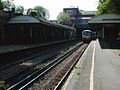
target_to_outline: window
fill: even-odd
[[[69,15],[73,15],[73,10],[67,10],[67,14]]]

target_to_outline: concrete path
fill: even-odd
[[[85,52],[82,57],[77,64],[67,80],[65,84],[62,88],[61,90],[120,90],[120,58],[119,53],[120,55],[120,50],[110,49],[102,49],[100,45],[98,40],[96,41],[92,41],[91,43]]]

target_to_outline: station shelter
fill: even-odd
[[[7,43],[14,43],[12,42],[19,43],[17,42],[22,43],[29,43],[33,41],[33,39],[37,38],[39,29],[38,29],[40,26],[40,20],[31,16],[25,15],[19,15],[21,16],[17,16],[12,18],[7,22],[6,29],[6,33],[5,35]]]
[[[102,44],[105,44],[106,46],[106,44],[111,47],[114,46],[120,48],[120,15],[112,14],[104,14],[102,15],[93,17],[92,19],[88,21],[88,22],[93,29],[94,30],[97,32],[97,37],[100,38],[98,39],[104,43]]]

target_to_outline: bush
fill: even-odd
[[[5,90],[5,81],[0,81],[0,90]]]

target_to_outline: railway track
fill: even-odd
[[[50,51],[47,51],[43,53],[39,53],[35,55],[23,59],[21,61],[16,62],[16,64],[12,64],[2,69],[0,72],[0,78],[1,80],[4,80],[4,78],[8,77],[9,76],[10,72],[7,73],[8,74],[7,76],[1,74],[3,72],[3,74],[4,74],[4,72],[6,73],[5,71],[9,71],[11,67],[13,71],[14,70],[13,68],[18,68],[20,66],[22,67],[23,65],[26,66],[25,68],[28,66],[28,67],[32,67],[37,64],[36,62],[37,62],[39,63],[45,60],[45,59],[49,57],[52,57],[53,55],[50,54],[50,55],[44,53],[49,53],[51,50],[56,50],[55,52],[57,56],[57,53],[59,53],[56,49],[58,49],[58,47],[50,50]],[[35,60],[36,58],[40,57],[38,61],[37,60]],[[45,56],[42,55],[45,54]],[[45,56],[47,56],[45,57]],[[18,72],[18,71],[17,72]]]
[[[52,52],[54,53],[47,55],[46,53],[46,56],[42,57],[40,57],[36,58],[36,61],[31,63],[29,62],[25,62],[18,66],[14,67],[15,69],[18,68],[19,68],[19,71],[18,70],[15,72],[4,77],[3,78],[3,79],[1,80],[6,81],[6,86],[8,87],[13,84],[24,78],[30,74],[33,73],[44,66],[48,65],[46,64],[52,61],[52,57],[53,58],[58,54],[60,53],[56,52]],[[24,68],[20,68],[21,65],[23,66],[24,65],[26,66]],[[35,58],[34,59],[35,61]],[[32,65],[29,65],[30,64]]]
[[[40,56],[40,55],[44,55],[45,53],[48,53],[51,52],[52,49],[54,51],[56,49],[63,46],[66,46],[66,45],[62,45],[58,47],[58,46],[54,48],[53,47],[50,47],[51,49],[47,48],[44,51],[38,48],[38,50],[37,51],[35,51],[37,49],[35,48],[35,50],[34,49],[33,47],[31,51],[31,47],[30,50],[28,49],[28,51],[27,52],[24,52],[24,50],[23,50],[23,53],[22,50],[20,52],[19,51],[11,52],[12,54],[14,54],[14,57],[16,57],[17,59],[13,59],[13,60],[11,60],[12,63],[9,63],[1,67],[0,67],[0,72],[1,70],[11,67],[11,66],[16,65],[25,61],[29,60],[30,59],[34,58],[34,57]],[[3,57],[9,57],[10,56],[10,58],[7,59],[11,59],[11,58],[13,55],[11,55],[12,56],[8,55],[8,53],[4,53]],[[17,57],[15,53],[21,54],[22,51],[22,55],[18,55],[22,57],[18,57],[18,56]],[[2,58],[4,61],[6,61],[6,62],[9,60],[6,60],[6,59]],[[38,52],[38,51],[40,51]],[[25,54],[23,55],[23,54]],[[9,53],[10,53],[10,52]],[[1,55],[1,54],[0,54]],[[8,56],[7,55],[8,55]],[[1,58],[1,57],[0,57]]]
[[[35,83],[30,87],[26,90],[60,90],[60,89],[62,85],[62,83],[63,85],[65,81],[70,72],[73,68],[73,67],[75,68],[74,66],[77,62],[84,51],[86,49],[87,45],[85,45],[81,46],[78,50],[77,48],[77,51],[73,52],[73,54],[69,56],[58,65],[51,70],[45,75],[44,76],[44,77]]]
[[[24,46],[24,45],[21,47],[20,48],[18,44],[18,47],[14,46],[15,47],[10,48],[8,44],[8,48],[6,45],[7,50],[6,48],[3,52],[1,50],[0,55],[0,59],[3,59],[1,60],[0,61],[0,71],[5,68],[7,68],[11,65],[7,63],[16,64],[16,61],[23,62],[20,60],[30,56],[33,56],[33,54],[37,55],[36,54],[44,51],[49,49],[50,48],[51,48],[63,45],[64,44],[69,44],[67,43],[71,44],[73,41],[73,43],[77,41],[75,40],[64,40],[62,41],[57,41],[50,43],[45,43],[41,44],[33,45]]]
[[[45,47],[41,45],[41,47],[38,47],[40,46],[33,48],[35,47],[31,48],[30,47],[30,51],[28,47],[27,51],[26,49],[24,50],[23,48],[23,52],[21,49],[19,53],[19,50],[17,51],[4,53],[0,54],[0,58],[3,59],[0,61],[3,61],[7,63],[6,65],[5,63],[5,65],[1,63],[0,66],[0,72],[3,70],[8,68],[14,65],[16,65],[23,62],[33,58],[37,56],[44,55],[42,54],[49,53],[49,50],[51,53],[51,50],[49,48],[53,49],[54,52],[54,49],[52,48],[56,47],[60,48],[58,47],[69,47],[71,43],[61,44],[59,44],[59,46],[56,42],[55,44],[57,44],[57,45],[55,45],[52,43],[51,45],[50,43],[50,47],[48,44],[48,47]],[[16,59],[10,58],[14,56]],[[8,58],[7,59],[10,59],[8,60],[6,60],[6,58],[7,56]],[[11,63],[9,63],[9,61],[13,62]],[[42,50],[40,49],[43,48]],[[15,55],[18,54],[20,55]]]
[[[80,44],[78,45],[72,49],[68,51],[63,55],[57,58],[53,61],[51,62],[47,65],[40,69],[28,76],[17,83],[9,87],[7,90],[18,90],[19,89],[20,90],[28,88],[29,86],[35,82],[37,82],[35,81],[41,78],[54,67],[56,66],[66,58],[79,48],[82,44]]]
[[[3,69],[0,73],[0,80],[7,82],[6,85],[7,83],[7,87],[9,86],[8,83],[9,82],[13,81],[12,82],[11,84],[18,81],[24,77],[34,72],[44,66],[48,63],[52,61],[52,59],[58,55],[63,48],[63,46],[59,46],[59,47],[52,49],[50,49],[50,50],[43,53],[43,55],[41,55],[41,53],[26,59],[19,63],[18,61],[18,63],[14,65],[14,64],[9,66],[8,68]],[[63,49],[65,49],[69,48],[67,47],[65,48]],[[51,50],[53,51],[51,54]]]
[[[72,63],[70,67],[66,72],[58,82],[58,83],[54,88],[54,90],[60,90],[68,77],[75,66],[76,64],[79,60],[85,50],[86,49],[88,45],[85,45],[81,50],[79,53],[79,55],[75,56],[75,61],[74,59],[73,65]]]
[[[18,68],[19,63],[21,65],[23,64],[23,65],[29,66],[29,67],[22,68],[22,70],[21,69],[11,74],[10,72],[8,72],[7,73],[6,72],[3,74],[3,76],[1,74],[0,77],[1,77],[0,80],[5,81],[5,83],[7,86],[6,87],[9,87],[10,85],[9,85],[9,81],[11,81],[14,82],[15,80],[16,82],[19,81],[24,75],[23,75],[25,72],[27,72],[27,75],[31,73],[29,73],[29,69],[31,71],[33,70],[34,71],[34,69],[33,68],[36,68],[38,64],[41,64],[41,67],[42,67],[46,65],[46,60],[48,63],[50,60],[47,59],[49,59],[56,56],[58,54],[60,53],[56,51],[59,50],[58,47],[56,49],[52,49],[50,50],[51,53],[51,50],[56,52],[54,52],[54,54],[52,53],[52,54],[49,54],[48,55],[47,54],[45,55],[46,57],[42,56],[43,58],[38,62],[31,65],[30,66],[31,62],[28,62],[29,60],[31,60],[39,56],[39,54],[32,57],[26,59],[26,60],[23,60],[24,62],[21,63],[21,62],[20,63],[19,62],[16,64],[15,65],[13,64],[15,67],[12,67],[12,65],[9,66],[9,67],[6,68],[3,68],[3,71],[14,71],[14,69],[13,68]],[[68,49],[69,48],[69,46],[65,46],[66,47],[65,49]],[[43,65],[43,63],[42,62],[45,62],[45,65]],[[16,79],[17,76],[18,80]],[[5,69],[8,69],[8,70],[5,70]],[[11,67],[12,69],[10,70]],[[36,70],[39,68],[35,69]],[[40,65],[38,67],[40,67]],[[13,84],[12,82],[11,84]],[[64,46],[64,45],[62,47]],[[26,60],[28,60],[26,61]],[[1,71],[1,72],[3,72]],[[23,73],[21,74],[21,73]],[[15,77],[13,78],[13,77]],[[61,46],[60,46],[61,47]],[[65,51],[65,50],[64,50]],[[45,53],[44,53],[45,54]],[[35,60],[34,60],[35,61]],[[33,62],[32,62],[33,63]],[[41,63],[42,63],[42,64]],[[32,69],[32,70],[31,69]],[[6,74],[6,75],[5,75]]]

